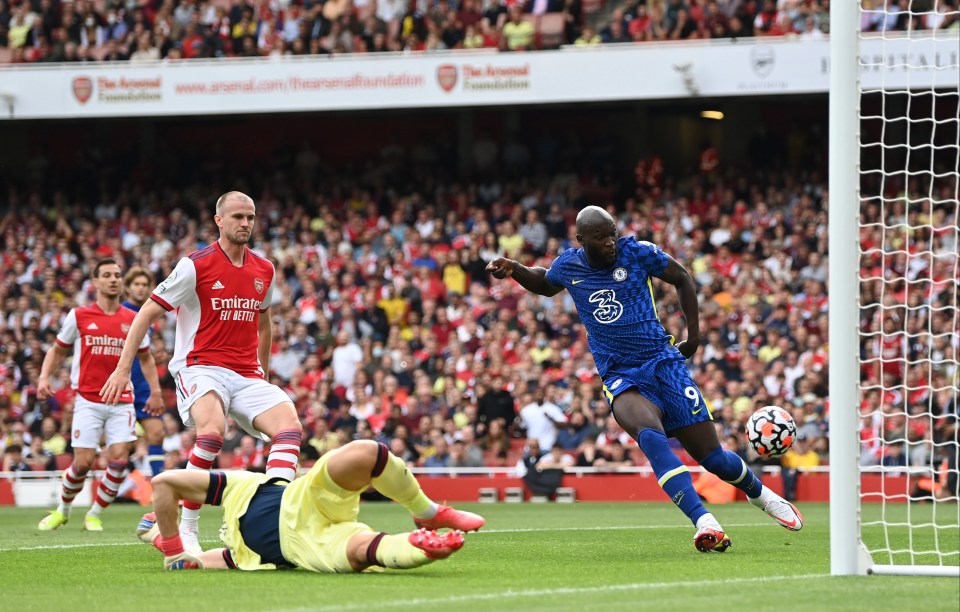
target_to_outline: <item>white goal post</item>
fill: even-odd
[[[958,3],[946,0],[843,0],[830,3],[831,59],[829,110],[830,486],[831,574],[835,575],[892,574],[960,577],[960,500],[957,493],[960,384],[960,201],[960,39]],[[867,38],[877,52],[861,53],[861,42]]]

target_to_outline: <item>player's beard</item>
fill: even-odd
[[[118,287],[113,289],[107,286],[103,286],[105,287],[99,288],[99,292],[104,297],[111,300],[118,299],[122,290]]]
[[[235,245],[242,246],[249,244],[252,237],[252,231],[246,235],[239,231],[230,233],[226,233],[226,237],[229,242]]]

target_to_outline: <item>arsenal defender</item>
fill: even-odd
[[[188,469],[210,470],[222,448],[226,414],[230,415],[250,434],[272,443],[267,463],[267,476],[293,481],[298,465],[302,428],[290,398],[278,387],[267,382],[272,333],[270,311],[275,289],[275,271],[272,263],[247,248],[256,220],[255,204],[249,196],[233,190],[218,198],[214,219],[221,233],[218,241],[181,259],[169,277],[159,284],[137,314],[130,331],[130,339],[140,341],[154,322],[170,311],[176,311],[176,341],[173,359],[169,365],[177,386],[178,406],[184,425],[197,427],[197,441],[188,461]],[[100,392],[104,402],[115,403],[128,384],[134,355],[132,347],[125,347],[116,368]],[[197,522],[200,504],[185,500],[180,525],[182,544],[187,551],[199,551]]]
[[[161,411],[159,383],[154,359],[149,350],[149,340],[143,335],[134,342],[126,342],[136,313],[121,306],[122,278],[120,265],[113,259],[102,259],[94,267],[92,281],[96,289],[96,301],[88,306],[75,308],[69,312],[53,346],[46,354],[38,381],[37,397],[42,401],[54,393],[50,380],[72,348],[74,355],[71,372],[72,386],[77,390],[72,423],[72,442],[74,460],[63,476],[60,505],[38,524],[40,531],[53,530],[68,522],[74,497],[83,489],[87,473],[93,465],[101,438],[106,435],[108,467],[96,491],[93,503],[84,520],[84,530],[102,531],[101,511],[113,502],[126,475],[131,447],[136,439],[134,397],[130,386],[121,387],[113,402],[103,403],[99,394],[101,388],[117,365],[124,347],[129,344],[131,356],[137,354],[142,371],[151,391],[147,406],[149,410]]]

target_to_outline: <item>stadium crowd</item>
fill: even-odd
[[[565,0],[127,0],[0,0],[0,63],[176,60],[198,58],[397,52],[428,52],[449,49],[493,49],[511,51],[614,43],[763,36],[798,36],[804,39],[819,39],[829,32],[829,0]],[[908,3],[904,0],[864,0],[863,29],[869,31],[960,28],[957,0],[935,0]]]
[[[159,282],[181,257],[214,241],[213,202],[228,187],[250,192],[258,206],[255,246],[276,264],[282,297],[272,310],[275,332],[270,377],[291,396],[305,427],[301,458],[307,462],[353,439],[380,439],[410,464],[431,467],[513,466],[533,439],[548,463],[602,467],[643,465],[643,455],[612,418],[572,303],[565,292],[549,299],[532,296],[511,281],[491,282],[484,265],[501,253],[547,267],[560,250],[576,245],[573,217],[588,202],[608,205],[623,233],[659,244],[692,271],[700,292],[702,343],[690,364],[726,444],[753,462],[742,427],[753,410],[771,404],[788,407],[798,424],[800,443],[782,460],[787,469],[817,466],[827,460],[829,420],[827,396],[827,192],[823,175],[717,166],[707,154],[697,171],[676,172],[654,156],[640,160],[632,179],[617,182],[587,150],[572,150],[564,163],[537,160],[537,145],[492,143],[475,149],[474,167],[485,170],[468,181],[443,180],[423,169],[424,142],[408,150],[397,144],[361,173],[324,172],[308,144],[287,165],[257,176],[222,175],[223,185],[181,168],[181,183],[168,185],[90,176],[45,184],[41,169],[4,195],[0,225],[0,434],[4,470],[46,469],[70,451],[72,393],[66,366],[56,375],[54,399],[36,402],[35,386],[42,359],[68,309],[91,300],[90,269],[104,255],[151,269]],[[868,391],[863,399],[863,461],[868,464],[931,466],[950,453],[942,443],[956,439],[957,334],[942,333],[956,323],[957,207],[939,191],[947,186],[886,181],[886,197],[907,189],[917,202],[908,210],[900,203],[868,206],[864,215],[862,376]],[[165,394],[166,465],[181,466],[195,440],[177,418],[174,386],[167,367],[173,342],[173,319],[159,321],[152,340]],[[265,448],[230,422],[219,464],[262,470]],[[656,284],[659,315],[670,333],[684,329],[675,293]],[[909,236],[897,222],[907,220],[925,226]],[[102,169],[121,165],[107,153]],[[942,200],[935,207],[922,193]]]

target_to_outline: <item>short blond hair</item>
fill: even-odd
[[[239,191],[230,191],[220,196],[216,202],[215,211],[217,215],[222,216],[225,203],[230,197],[237,196],[253,202],[251,197]]]

